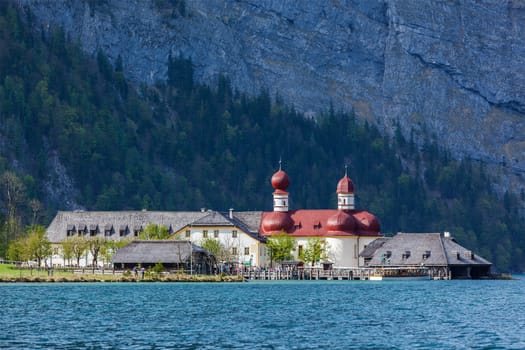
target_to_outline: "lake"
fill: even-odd
[[[519,281],[296,281],[232,283],[212,283],[54,284],[1,284],[0,349],[280,349],[525,349],[525,276],[519,276]]]

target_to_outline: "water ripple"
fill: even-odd
[[[0,322],[0,348],[5,349],[235,349],[490,349],[525,349],[525,297],[525,283],[523,279],[518,281],[450,281],[394,282],[337,281],[331,282],[254,282],[238,284],[5,284],[0,286],[2,292]]]

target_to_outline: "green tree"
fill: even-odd
[[[231,253],[231,249],[229,249],[223,244],[219,240],[212,238],[208,237],[203,239],[199,244],[202,248],[206,249],[212,253],[215,257],[216,261],[230,261]]]
[[[281,232],[280,234],[272,236],[268,239],[267,243],[268,250],[272,264],[273,264],[273,261],[280,262],[292,259],[293,257],[292,251],[295,251],[295,240],[290,236],[284,232]]]
[[[199,245],[203,248],[208,250],[214,254],[216,256],[223,254],[224,249],[225,249],[223,244],[218,240],[213,238],[208,237],[203,239],[202,239]]]
[[[298,257],[306,262],[310,262],[313,267],[317,261],[318,262],[322,260],[328,259],[328,252],[329,246],[325,239],[322,239],[317,237],[312,239],[308,240],[306,247],[303,252],[302,257]]]
[[[105,241],[104,245],[102,246],[100,250],[100,254],[105,262],[108,263],[110,262],[113,255],[121,248],[127,245],[131,242],[129,239],[122,239],[124,240],[112,241]]]
[[[73,237],[69,237],[69,238],[63,241],[62,240],[61,247],[62,255],[64,260],[64,264],[67,265],[71,265],[71,260],[74,256],[74,246],[75,242]]]
[[[76,236],[78,237],[74,237],[68,238],[71,240],[72,244],[72,254],[76,261],[76,267],[80,266],[80,260],[85,253],[88,248],[86,239],[84,237],[80,237]]]
[[[98,258],[101,250],[105,245],[106,242],[104,238],[100,237],[93,237],[86,240],[87,241],[86,246],[87,244],[87,248],[91,254],[92,260],[92,266],[93,268],[97,267],[98,263]]]
[[[146,240],[163,240],[168,239],[170,235],[169,232],[168,228],[164,225],[159,225],[152,223],[150,223],[145,227],[139,235],[139,239]]]
[[[28,228],[27,248],[27,254],[30,259],[35,259],[37,262],[37,266],[40,267],[42,260],[52,255],[51,243],[49,241],[46,235],[46,231],[45,227],[39,225],[35,225]]]
[[[27,246],[25,238],[20,238],[20,239],[12,241],[9,245],[7,252],[7,258],[12,261],[24,261],[28,260],[26,246]]]

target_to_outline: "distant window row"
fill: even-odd
[[[208,238],[209,236],[209,231],[207,230],[203,230],[202,233],[203,238]],[[218,238],[219,236],[219,230],[213,230],[213,236],[214,238]],[[232,238],[237,238],[238,236],[238,231],[236,230],[232,230]],[[190,238],[191,236],[191,230],[186,230],[185,232],[185,236],[186,238]]]

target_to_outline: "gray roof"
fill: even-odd
[[[262,216],[262,211],[250,211],[248,212],[233,212],[233,219],[240,228],[242,224],[246,229],[248,231],[254,233],[258,233]]]
[[[366,258],[371,258],[379,248],[381,248],[386,241],[388,241],[389,237],[382,237],[376,239],[367,245],[359,255],[360,256]]]
[[[473,253],[466,248],[460,245],[451,238],[439,233],[400,233],[390,238],[380,238],[381,241],[374,243],[375,241],[371,243],[372,246],[367,252],[368,246],[360,255],[366,258],[372,258],[367,265],[372,266],[440,266],[469,265],[492,265],[489,261]]]
[[[96,234],[104,237],[105,231],[113,227],[115,232],[110,236],[105,236],[106,239],[113,240],[119,240],[130,236],[120,237],[118,230],[123,229],[137,227],[145,227],[152,222],[159,225],[164,225],[169,228],[171,226],[174,232],[193,222],[209,214],[210,213],[197,211],[189,212],[173,212],[151,211],[59,211],[49,226],[46,231],[49,239],[52,243],[57,243],[62,241],[67,238],[67,233],[68,227],[74,226],[77,228],[81,225],[97,225],[106,229]]]
[[[216,211],[210,211],[207,215],[191,223],[192,226],[234,226],[234,224],[227,218],[221,213]]]
[[[67,231],[77,229],[81,227],[104,227],[104,230],[98,230],[96,234],[109,240],[116,240],[127,239],[134,235],[129,230],[139,230],[151,223],[165,226],[173,232],[179,231],[186,226],[236,226],[254,238],[264,242],[266,238],[259,236],[258,231],[261,219],[262,212],[234,212],[231,219],[228,213],[222,213],[215,211],[167,212],[155,211],[59,211],[47,229],[47,236],[52,243],[58,243],[67,238]],[[119,231],[127,231],[126,235],[121,237]],[[106,235],[106,231],[109,231],[113,229],[112,235]]]
[[[192,244],[188,241],[162,240],[138,241],[133,241],[128,245],[118,250],[111,259],[113,263],[146,263],[151,264],[160,262],[163,263],[183,263],[188,261],[191,253],[199,252],[200,253],[211,254],[206,250]]]

